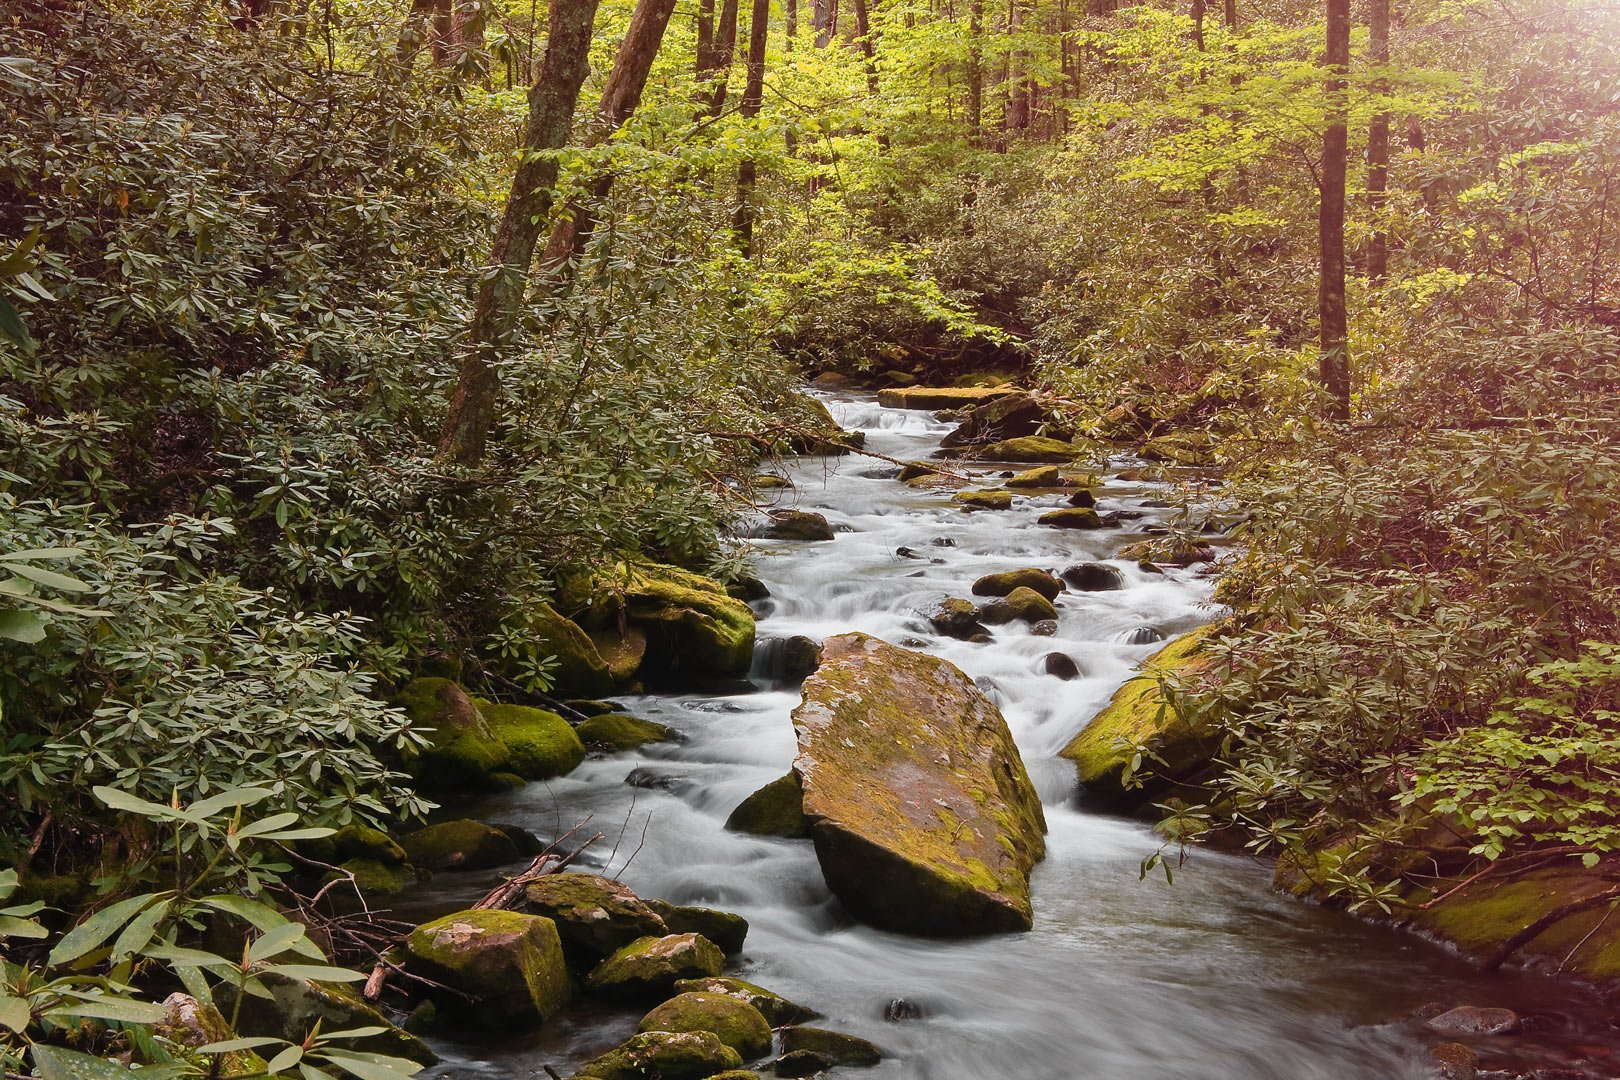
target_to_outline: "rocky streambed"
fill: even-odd
[[[1144,659],[1210,619],[1209,584],[1196,565],[1145,567],[1116,555],[1173,516],[1166,489],[1121,460],[1080,493],[973,462],[980,501],[867,457],[796,458],[777,489],[778,518],[764,523],[752,685],[729,692],[615,697],[627,720],[667,726],[676,741],[613,743],[605,721],[583,765],[488,799],[473,814],[553,837],[585,819],[607,836],[579,866],[623,881],[631,938],[587,939],[599,920],[557,917],[561,940],[531,943],[592,978],[619,950],[687,936],[693,925],[663,921],[664,934],[640,934],[630,900],[653,911],[720,909],[746,917],[749,931],[712,956],[694,942],[668,944],[693,963],[657,995],[595,993],[553,1012],[543,1026],[442,1021],[430,1036],[444,1077],[571,1075],[651,1025],[678,1028],[688,1011],[741,1011],[701,995],[737,996],[737,977],[819,1017],[807,1031],[778,1038],[770,1053],[815,1066],[817,1030],[852,1034],[882,1053],[839,1065],[874,1077],[957,1078],[1377,1078],[1470,1075],[1479,1054],[1504,1077],[1563,1067],[1598,1077],[1617,1045],[1600,1004],[1567,987],[1520,973],[1485,977],[1438,946],[1275,894],[1269,867],[1235,856],[1200,852],[1169,882],[1137,872],[1158,842],[1147,825],[1079,808],[1076,769],[1103,776],[1114,744],[1070,745]],[[927,461],[954,427],[920,408],[888,408],[852,393],[827,399],[836,419],[888,458]],[[422,920],[462,907],[488,886],[490,870],[447,867],[397,905]],[[936,883],[956,881],[980,908],[962,925],[940,914]],[[914,822],[958,821],[943,850],[919,853]],[[727,1021],[731,1040],[760,1050],[754,1012]],[[801,698],[806,642],[822,645],[821,671]],[[878,724],[850,717],[876,700],[902,703]],[[452,919],[435,936],[468,936]],[[665,630],[648,622],[654,653]],[[949,937],[984,928],[1016,932]],[[923,885],[916,863],[934,867]]]

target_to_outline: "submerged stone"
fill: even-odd
[[[805,1051],[816,1054],[839,1066],[868,1067],[880,1064],[883,1054],[875,1044],[855,1036],[818,1028],[799,1026],[784,1030],[782,1045],[784,1054]]]
[[[832,541],[836,534],[824,515],[812,512],[785,509],[772,511],[769,515],[770,521],[764,532],[765,537],[775,539],[810,541]]]
[[[1104,528],[1105,524],[1094,509],[1087,507],[1075,507],[1050,511],[1037,517],[1037,523],[1055,528],[1092,530]]]
[[[1009,510],[1012,504],[1012,495],[1008,491],[996,489],[957,491],[952,497],[952,502],[972,510]]]
[[[980,620],[989,625],[1000,625],[1015,621],[1022,621],[1033,624],[1057,618],[1057,612],[1052,603],[1035,590],[1020,586],[1007,596],[994,599],[979,609]]]
[[[614,751],[632,750],[651,743],[674,741],[674,732],[663,724],[624,714],[607,714],[589,718],[578,726],[575,733],[585,745],[597,750]]]

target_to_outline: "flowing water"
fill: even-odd
[[[780,504],[823,513],[840,531],[833,542],[760,541],[759,571],[772,596],[757,604],[761,642],[753,693],[620,698],[632,711],[678,728],[686,741],[589,761],[566,778],[512,792],[478,808],[479,815],[552,837],[585,817],[608,837],[591,855],[643,895],[737,911],[752,927],[737,973],[826,1014],[822,1024],[871,1038],[890,1054],[871,1080],[1217,1080],[1377,1080],[1433,1076],[1426,1049],[1439,1039],[1399,1018],[1420,1003],[1504,1005],[1544,1017],[1539,1035],[1498,1040],[1504,1058],[1604,1060],[1616,1044],[1588,1000],[1576,992],[1525,975],[1481,976],[1437,946],[1275,895],[1265,865],[1237,856],[1201,853],[1178,871],[1173,884],[1137,868],[1158,843],[1148,826],[1076,809],[1073,768],[1055,755],[1157,645],[1126,643],[1139,626],[1172,636],[1213,617],[1208,580],[1189,570],[1153,575],[1123,561],[1124,590],[1062,595],[1057,636],[1037,638],[1020,625],[998,628],[987,645],[938,637],[916,613],[945,596],[967,596],[973,579],[995,571],[1105,559],[1133,533],[1063,531],[1034,525],[1037,513],[1061,504],[1059,496],[1016,499],[1012,511],[968,513],[951,505],[949,493],[904,486],[880,460],[854,456],[799,459]],[[743,797],[786,772],[796,751],[789,715],[799,694],[769,679],[770,640],[801,634],[819,639],[853,629],[921,647],[962,667],[1000,704],[1046,805],[1049,854],[1033,875],[1034,929],[1028,934],[959,941],[913,939],[853,925],[826,891],[810,843],[727,833],[722,822]],[[443,1045],[442,1077],[540,1077],[547,1064],[563,1074],[632,1033],[638,1014],[588,1007],[533,1034]],[[827,400],[842,425],[866,433],[868,448],[900,459],[926,458],[951,425],[850,394]],[[1144,511],[1126,530],[1165,519],[1164,490],[1108,475],[1102,508]],[[458,907],[486,883],[443,874],[417,903],[425,909]],[[1054,650],[1075,658],[1083,675],[1069,682],[1043,674],[1042,657]],[[912,1004],[912,1019],[884,1020],[896,999]]]

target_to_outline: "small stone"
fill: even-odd
[[[701,1080],[742,1066],[742,1057],[711,1032],[674,1032],[652,1031],[638,1034],[584,1066],[577,1076],[602,1080],[644,1080],[655,1077],[661,1080]]]
[[[702,992],[726,995],[748,1003],[761,1012],[774,1028],[801,1023],[818,1017],[816,1012],[755,984],[736,978],[722,976],[678,981],[674,988],[677,993]]]
[[[1117,568],[1101,562],[1088,562],[1068,567],[1061,572],[1060,576],[1065,584],[1076,591],[1089,592],[1111,591],[1122,589],[1125,583],[1123,573]]]
[[[645,1015],[638,1026],[638,1032],[707,1032],[715,1035],[722,1043],[736,1051],[744,1061],[760,1058],[770,1053],[772,1046],[772,1029],[766,1018],[751,1004],[728,995],[698,991],[681,993],[658,1006]]]
[[[836,1064],[831,1060],[813,1052],[805,1050],[799,1050],[786,1053],[774,1063],[773,1070],[778,1077],[789,1078],[810,1077],[829,1070]]]
[[[1439,1045],[1432,1048],[1429,1053],[1439,1066],[1439,1074],[1442,1080],[1475,1080],[1479,1058],[1475,1052],[1465,1045],[1453,1042]]]
[[[1046,571],[1036,568],[1025,568],[1005,572],[986,575],[977,579],[972,586],[972,593],[977,596],[1005,597],[1019,588],[1029,588],[1049,600],[1054,600],[1063,589],[1062,582]]]
[[[880,1064],[883,1054],[875,1044],[855,1036],[813,1027],[798,1026],[785,1029],[782,1034],[782,1045],[784,1056],[797,1051],[809,1051],[839,1066],[868,1067]]]
[[[1008,491],[995,489],[959,491],[952,496],[953,503],[971,510],[1009,510],[1012,504],[1012,495]]]
[[[1033,624],[1030,629],[1031,635],[1047,637],[1055,636],[1059,628],[1058,620],[1054,619],[1046,619]]]
[[[783,677],[791,679],[802,679],[810,675],[819,667],[821,655],[821,644],[816,639],[802,635],[796,635],[786,639],[782,647],[781,663]]]
[[[925,616],[936,631],[947,636],[970,641],[974,635],[986,632],[979,616],[979,611],[971,601],[957,598],[947,598]]]
[[[922,1018],[924,1014],[921,1006],[905,998],[894,998],[884,1008],[884,1019],[889,1022],[897,1022]]]
[[[420,973],[471,996],[470,1004],[457,1003],[457,1009],[479,1023],[488,1027],[544,1021],[561,1010],[571,995],[571,982],[556,927],[549,918],[499,910],[469,910],[446,916],[417,928],[405,939],[411,967]]]
[[[1139,645],[1156,643],[1164,640],[1163,635],[1152,627],[1137,627],[1121,634],[1119,640],[1123,643],[1129,645]]]
[[[644,937],[620,949],[597,966],[587,977],[586,986],[595,991],[619,998],[641,998],[667,995],[677,980],[718,976],[724,965],[724,954],[715,944],[695,933],[657,937]]]
[[[609,714],[592,717],[579,725],[575,731],[584,744],[596,750],[615,751],[632,750],[651,743],[675,741],[674,732],[663,724],[623,714]]]
[[[1457,1036],[1484,1036],[1506,1034],[1515,1031],[1519,1025],[1519,1016],[1510,1009],[1461,1006],[1429,1019],[1426,1023],[1427,1028],[1442,1034]]]
[[[1043,659],[1042,664],[1044,673],[1066,681],[1077,679],[1082,673],[1076,661],[1068,655],[1060,652],[1047,653]]]
[[[766,785],[749,796],[735,808],[725,823],[725,829],[754,835],[798,839],[809,838],[810,826],[803,812],[803,797],[797,776],[791,773]]]
[[[824,515],[807,511],[789,510],[776,510],[769,513],[770,521],[763,532],[767,538],[776,539],[808,541],[832,541],[836,534]]]
[[[644,938],[665,936],[669,931],[662,918],[624,883],[594,874],[576,872],[544,875],[525,886],[524,911],[553,919],[564,949],[571,963],[582,968],[591,966],[625,946]]]
[[[1067,502],[1071,507],[1082,508],[1094,508],[1096,504],[1095,494],[1089,489],[1082,488],[1076,491],[1068,497]]]
[[[910,547],[903,546],[896,549],[896,555],[901,558],[918,560],[927,558]]]

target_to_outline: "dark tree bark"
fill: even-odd
[[[878,94],[878,78],[875,60],[875,45],[872,37],[867,0],[852,0],[852,5],[855,24],[856,45],[862,55],[868,91],[872,95]]]
[[[1367,196],[1374,227],[1367,248],[1365,260],[1367,278],[1374,284],[1381,283],[1387,275],[1388,243],[1383,224],[1383,216],[1387,201],[1389,161],[1390,114],[1381,107],[1371,118],[1369,124],[1367,154]],[[1370,0],[1369,27],[1369,60],[1381,67],[1389,64],[1389,54],[1390,0]],[[1387,80],[1381,77],[1374,80],[1373,93],[1381,95],[1387,93]]]
[[[701,59],[698,75],[700,84],[699,96],[708,115],[717,117],[724,111],[729,74],[735,59],[739,0],[722,0],[719,15],[708,54]]]
[[[1025,69],[1026,59],[1022,48],[1012,47],[1008,53],[1005,116],[1005,128],[1009,131],[1020,131],[1028,128],[1030,119],[1030,89],[1028,75]],[[1027,17],[1023,0],[1009,0],[1007,31],[1010,38],[1015,37],[1022,31]]]
[[[836,34],[839,10],[839,0],[813,0],[813,28],[815,32],[815,47],[826,48]]]
[[[554,152],[567,144],[581,87],[589,71],[589,47],[598,0],[550,0],[548,37],[539,77],[528,92],[529,112],[523,139],[523,151],[493,243],[487,271],[479,285],[458,380],[440,438],[439,457],[469,466],[481,460],[494,421],[500,388],[497,359],[510,340],[519,318],[535,249],[549,213],[559,168]]]
[[[969,14],[969,43],[967,81],[967,100],[966,111],[971,143],[977,146],[983,146],[983,105],[984,73],[982,57],[983,17],[983,0],[971,0]]]
[[[659,51],[675,5],[675,0],[639,0],[609,75],[594,120],[585,137],[588,146],[599,144],[624,124],[639,105],[653,63]],[[566,214],[553,226],[541,263],[553,277],[552,286],[558,284],[555,278],[565,273],[567,262],[582,250],[596,224],[596,210],[610,193],[615,178],[609,172],[591,179],[587,198],[571,203]]]
[[[696,45],[694,73],[700,80],[709,68],[715,30],[715,13],[714,0],[699,0],[696,22],[697,41]]]
[[[739,111],[742,120],[749,121],[757,117],[762,108],[770,0],[752,0],[749,41],[747,54],[745,87]],[[752,201],[757,178],[757,163],[751,158],[746,158],[739,165],[737,185],[737,201],[733,226],[739,250],[745,257],[752,254],[756,209]]]
[[[1327,416],[1339,420],[1348,419],[1351,381],[1345,290],[1345,248],[1344,227],[1348,141],[1347,71],[1349,62],[1350,0],[1327,0],[1325,63],[1329,72],[1325,81],[1326,111],[1320,179],[1319,218],[1320,281],[1319,286],[1320,359],[1319,374],[1328,396]]]
[[[784,27],[787,51],[792,51],[796,42],[798,27],[798,5],[797,0],[783,0]]]

